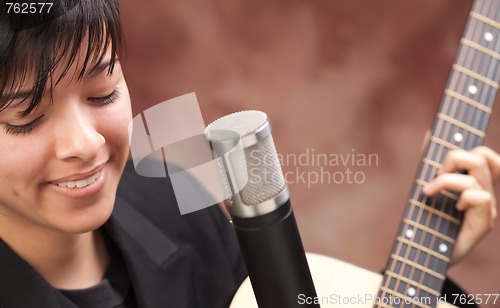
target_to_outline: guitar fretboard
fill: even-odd
[[[473,4],[446,89],[433,126],[431,137],[425,150],[393,248],[378,296],[379,300],[374,307],[402,307],[409,302],[413,303],[412,307],[436,307],[442,288],[448,266],[462,218],[462,212],[457,211],[455,206],[460,194],[452,191],[443,191],[435,196],[429,197],[422,193],[423,186],[435,177],[448,150],[469,149],[482,145],[500,80],[500,0],[476,0]]]

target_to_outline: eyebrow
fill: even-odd
[[[105,70],[108,69],[111,63],[111,59],[105,59],[91,70],[84,78],[85,81],[94,78],[100,74]],[[118,63],[118,59],[115,59],[114,64]]]
[[[2,97],[0,97],[0,104],[15,100],[24,100],[29,97],[32,92],[31,88],[30,90],[26,90],[18,91],[11,93],[3,93]],[[105,70],[108,69],[111,64],[111,59],[105,59],[85,75],[83,79],[87,81],[94,78],[100,74]],[[114,64],[119,63],[118,59],[115,59]],[[14,107],[19,104],[13,104],[12,107]]]
[[[15,100],[23,100],[27,98],[31,93],[31,90],[26,90],[22,91],[18,91],[14,93],[4,93],[0,98],[0,102],[1,104]],[[19,104],[12,104],[8,106],[16,106]]]

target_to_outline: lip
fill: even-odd
[[[105,164],[98,167],[88,172],[76,174],[58,179],[53,181],[47,182],[43,186],[51,191],[63,196],[73,199],[80,199],[92,196],[99,192],[104,186],[106,182],[107,176],[107,169]],[[59,186],[58,183],[70,181],[76,181],[84,179],[97,173],[99,173],[98,177],[96,178],[94,182],[84,187],[78,188],[72,188],[63,186]]]
[[[79,181],[90,177],[98,172],[102,171],[105,165],[106,164],[101,164],[96,167],[86,172],[75,174],[59,178],[55,180],[48,181],[48,183],[57,185],[59,183],[71,181]]]

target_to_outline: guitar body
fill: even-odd
[[[354,265],[338,260],[317,254],[307,253],[307,258],[318,296],[319,303],[321,307],[349,307],[370,308],[374,307],[375,299],[378,293],[383,276],[382,275]],[[258,308],[250,281],[248,277],[242,284],[235,295],[231,304],[230,308]],[[306,300],[312,301],[313,300],[298,296],[296,300],[304,303],[304,307],[307,307]],[[439,308],[453,308],[454,306],[447,303],[442,303],[437,306]]]

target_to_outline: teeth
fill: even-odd
[[[61,187],[75,188],[82,188],[87,186],[95,182],[97,178],[101,175],[101,172],[97,172],[97,173],[86,179],[78,181],[71,181],[58,183],[57,185]]]

